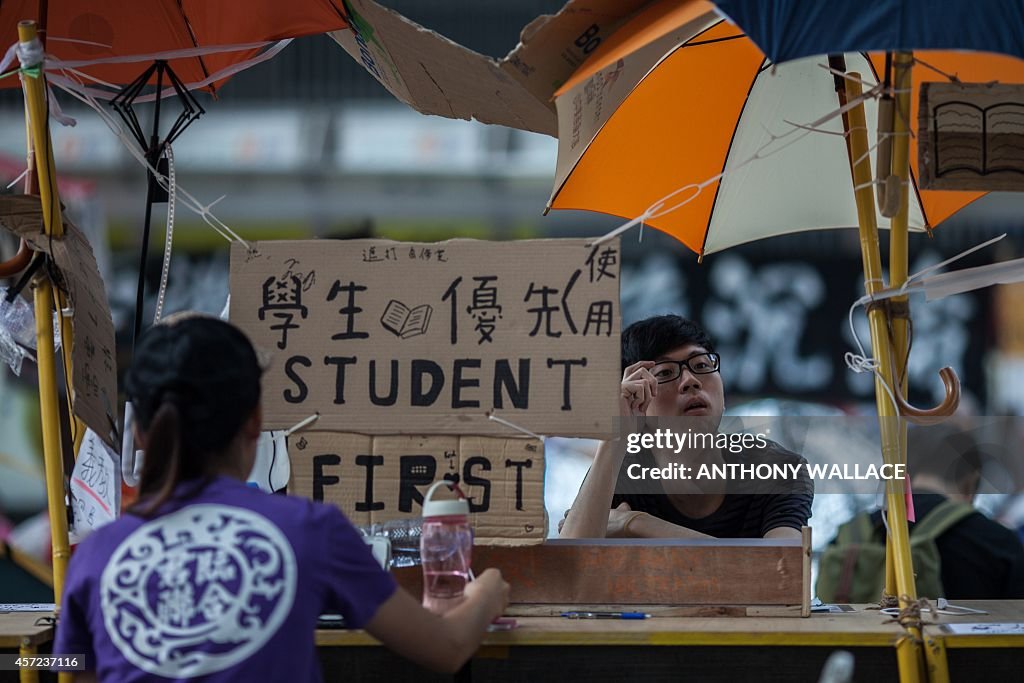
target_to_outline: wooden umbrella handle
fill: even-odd
[[[906,401],[899,386],[894,387],[894,396],[898,406],[900,416],[917,425],[932,425],[940,423],[954,414],[959,404],[961,392],[960,381],[954,369],[948,366],[940,369],[939,374],[945,388],[945,397],[941,403],[931,409],[923,409],[913,406]]]
[[[22,271],[29,263],[31,259],[32,252],[27,243],[22,238],[18,253],[9,260],[0,263],[0,277],[10,277]]]

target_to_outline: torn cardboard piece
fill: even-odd
[[[328,34],[398,99],[424,114],[433,114],[456,119],[472,119],[555,136],[557,132],[553,106],[546,101],[531,96],[519,81],[509,76],[494,59],[472,51],[420,26],[401,15],[370,0],[350,0],[346,4],[351,20],[351,28],[332,32]]]
[[[571,0],[555,14],[539,16],[522,30],[519,44],[500,62],[501,68],[522,83],[525,89],[541,102],[553,102],[553,94],[583,63],[587,58],[636,12],[657,0]]]
[[[0,196],[0,225],[26,240],[33,250],[50,254],[62,281],[55,284],[67,293],[74,327],[74,344],[72,350],[72,411],[109,446],[119,451],[115,338],[114,327],[103,281],[90,244],[84,234],[64,217],[65,234],[61,239],[44,236],[42,210],[39,197],[27,195]]]
[[[487,545],[517,545],[543,542],[547,528],[544,503],[544,480],[545,468],[543,443],[537,439],[463,436],[372,436],[339,432],[307,431],[290,437],[288,447],[292,473],[288,493],[335,505],[357,526],[368,526],[392,520],[421,517],[423,496],[432,483],[442,478],[456,481],[469,499],[475,543]]]
[[[478,121],[556,136],[558,131],[552,95],[570,75],[635,12],[654,0],[570,0],[557,14],[540,16],[523,29],[520,44],[501,60],[474,52],[370,0],[349,0],[346,4],[352,27],[328,34],[400,101],[405,102],[421,113]]]
[[[517,431],[488,417],[489,413],[536,434],[607,438],[613,434],[620,377],[619,246],[617,240],[590,248],[585,240],[538,240],[510,242],[463,240],[424,244],[374,240],[314,240],[253,243],[251,252],[237,242],[231,247],[231,319],[260,347],[274,353],[264,377],[263,404],[266,429],[286,429],[317,411],[319,429],[375,434],[471,434],[511,436]]]

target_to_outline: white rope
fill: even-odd
[[[651,219],[663,216],[679,209],[696,199],[706,187],[760,159],[764,159],[782,151],[789,146],[798,142],[811,133],[834,133],[834,131],[822,131],[821,127],[833,119],[844,114],[868,100],[877,98],[882,90],[882,85],[878,84],[854,99],[814,121],[800,125],[784,122],[791,126],[790,130],[778,135],[766,130],[770,139],[763,144],[746,160],[699,183],[691,183],[676,189],[653,203],[639,215],[598,238],[587,243],[588,247],[599,245],[612,239],[638,225],[642,225]],[[666,202],[679,194],[688,191],[694,192],[684,200],[667,208],[663,208]],[[775,149],[768,149],[775,143],[786,139],[795,134],[797,135]]]
[[[856,373],[872,372],[885,390],[898,414],[899,408],[892,389],[878,371],[879,362],[876,358],[867,356],[857,333],[853,320],[854,310],[858,307],[904,295],[925,276],[966,256],[1001,240],[1006,237],[1006,233],[969,248],[941,262],[925,268],[909,276],[901,287],[892,289],[885,288],[884,281],[877,279],[865,280],[865,287],[868,288],[871,283],[880,283],[884,290],[872,294],[868,294],[854,301],[848,312],[848,321],[851,333],[859,353],[847,352],[843,357],[848,368]]]
[[[849,308],[848,320],[851,333],[859,353],[848,352],[844,353],[844,361],[850,370],[857,373],[871,372],[887,394],[898,416],[900,409],[892,389],[882,376],[878,369],[879,361],[873,357],[868,357],[856,331],[853,319],[853,312],[866,298],[870,301],[872,297],[868,296],[858,300]]]
[[[110,91],[91,89],[90,94],[95,98],[101,100],[110,100],[117,96],[121,90],[121,86],[101,80],[76,68],[99,64],[119,62],[133,62],[158,59],[166,59],[197,56],[229,50],[212,47],[168,52],[98,60],[66,62],[52,59],[47,61],[47,72],[51,70],[73,74],[109,89]],[[271,45],[270,48],[255,56],[224,68],[199,81],[183,84],[186,90],[196,90],[229,77],[241,71],[273,58],[290,43],[291,39],[271,43],[267,42],[225,47],[241,49],[251,49]],[[77,88],[85,88],[83,84],[56,77],[51,77],[55,85]],[[170,85],[159,92],[159,98],[174,97],[178,92]],[[156,92],[135,98],[134,102],[139,103],[154,101],[158,97]]]
[[[154,318],[154,325],[158,323],[162,315],[168,283],[172,249],[176,194],[176,181],[172,146],[168,143],[164,148],[164,155],[168,160],[168,187],[167,216],[164,251],[160,282],[157,294]]]

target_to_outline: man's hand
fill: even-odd
[[[625,368],[620,388],[620,416],[625,417],[644,416],[650,403],[657,394],[658,384],[650,370],[656,364],[652,361],[640,361]]]
[[[610,510],[606,534],[606,538],[628,538],[633,536],[628,533],[627,527],[630,521],[642,513],[634,512],[626,502],[622,502],[614,509]]]

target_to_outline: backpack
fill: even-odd
[[[884,534],[873,526],[869,512],[862,512],[840,527],[835,540],[824,552],[820,561],[816,590],[818,598],[827,603],[872,603],[881,600],[884,587],[886,544]],[[945,500],[929,512],[909,533],[917,596],[935,599],[944,595],[941,579],[941,560],[935,540],[975,510],[971,505],[950,500]]]

